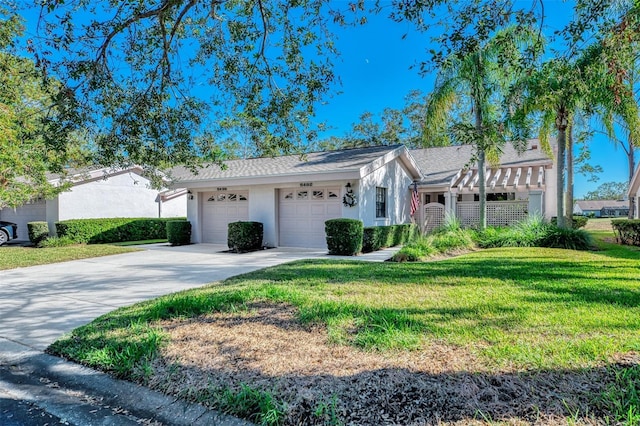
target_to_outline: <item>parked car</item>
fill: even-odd
[[[0,221],[0,246],[4,245],[10,240],[18,238],[17,231],[18,225],[12,222]]]

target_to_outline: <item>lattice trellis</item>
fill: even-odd
[[[424,206],[424,219],[422,232],[427,233],[443,225],[445,216],[445,205],[438,203],[429,203]]]
[[[487,224],[491,226],[506,226],[526,219],[528,215],[528,201],[495,201],[487,202]],[[474,226],[479,223],[480,211],[480,202],[458,202],[456,206],[456,215],[460,222],[464,226]]]

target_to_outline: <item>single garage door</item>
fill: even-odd
[[[29,240],[28,233],[27,223],[35,221],[46,221],[46,204],[45,200],[39,200],[22,206],[15,209],[9,208],[5,208],[0,211],[0,220],[11,222],[18,224],[18,240]]]
[[[248,220],[248,191],[222,191],[203,193],[202,222],[202,239],[204,243],[227,244],[227,231],[229,223],[237,221],[244,221]]]
[[[297,188],[280,190],[279,209],[279,245],[285,247],[295,247],[326,248],[326,239],[324,225],[325,220],[341,217],[341,209],[340,188]]]

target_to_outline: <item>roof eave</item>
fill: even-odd
[[[383,166],[398,158],[409,173],[413,180],[420,180],[423,176],[415,160],[403,144],[379,157],[368,164],[363,166],[359,170],[359,177],[363,178]]]
[[[245,186],[251,184],[256,184],[256,179],[258,184],[282,184],[298,182],[306,180],[348,180],[360,178],[360,168],[355,170],[329,171],[320,171],[297,173],[291,173],[272,175],[214,178],[183,180],[176,180],[168,186],[171,188],[205,188],[213,186]]]

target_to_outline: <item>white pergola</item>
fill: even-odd
[[[532,189],[534,188],[543,189],[545,184],[544,177],[545,165],[538,166],[516,167],[502,167],[494,169],[486,169],[485,174],[487,189],[493,190],[501,188],[505,190],[511,189],[515,190],[522,189]],[[450,189],[457,188],[458,192],[465,190],[474,191],[478,183],[479,178],[478,169],[460,169],[450,181]]]

